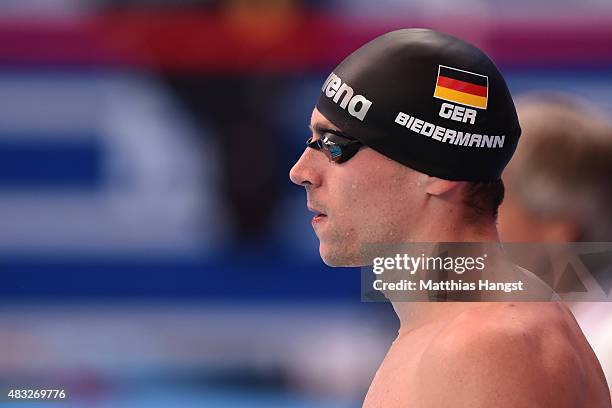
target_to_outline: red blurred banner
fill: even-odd
[[[554,21],[520,20],[492,20],[473,19],[437,20],[417,19],[392,22],[385,20],[377,22],[351,19],[329,14],[309,14],[302,11],[286,10],[268,13],[224,12],[126,12],[74,19],[0,19],[0,64],[97,67],[130,67],[189,73],[228,73],[282,71],[298,72],[326,69],[338,63],[340,58],[379,34],[402,27],[430,27],[456,35],[471,41],[485,50],[501,65],[538,65],[574,67],[612,64],[612,21],[591,16]]]

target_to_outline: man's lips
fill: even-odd
[[[312,220],[312,223],[316,223],[321,221],[325,219],[327,216],[324,212],[320,210],[315,207],[308,205],[307,207],[309,211],[314,213],[315,215]]]
[[[327,216],[323,214],[318,214],[313,217],[311,222],[314,224],[322,221],[327,218]]]

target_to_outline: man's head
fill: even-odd
[[[515,110],[505,82],[491,60],[478,49],[456,38],[429,30],[397,30],[377,38],[360,48],[344,60],[325,81],[311,119],[312,142],[291,171],[291,180],[307,188],[309,209],[326,215],[313,218],[313,225],[321,243],[320,254],[329,265],[359,265],[367,262],[368,254],[363,253],[363,245],[436,239],[431,230],[432,220],[448,220],[447,228],[458,229],[467,224],[492,223],[503,194],[503,185],[499,179],[502,170],[514,151],[520,132]]]

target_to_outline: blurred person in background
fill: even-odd
[[[595,108],[576,98],[568,95],[549,93],[533,94],[521,97],[516,105],[522,130],[522,137],[515,154],[505,170],[503,179],[506,187],[506,197],[500,209],[499,227],[502,241],[515,242],[571,242],[582,241],[587,242],[610,241],[612,237],[612,189],[610,189],[612,177],[612,127],[606,117]]]
[[[612,125],[605,115],[594,106],[569,94],[549,93],[540,92],[527,94],[517,100],[517,109],[522,129],[521,141],[504,174],[507,195],[500,209],[499,226],[501,240],[508,242],[611,242],[612,235]],[[598,357],[608,381],[612,378],[612,306],[606,302],[578,302],[569,304]],[[612,271],[608,270],[602,286],[610,285]]]
[[[514,151],[520,132],[514,106],[504,80],[492,62],[480,50],[453,37],[429,30],[409,29],[390,32],[369,42],[345,59],[326,80],[311,118],[312,135],[302,156],[290,171],[290,180],[306,189],[308,208],[316,214],[311,223],[320,241],[319,252],[324,262],[331,266],[364,266],[377,254],[368,252],[367,243],[438,242],[497,242],[496,215],[504,194],[500,174]],[[552,407],[611,407],[607,386],[599,363],[568,309],[559,303],[439,303],[391,301],[400,321],[400,331],[374,378],[364,402],[364,407]]]

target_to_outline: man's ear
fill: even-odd
[[[438,178],[434,177],[429,177],[426,183],[425,190],[428,194],[432,195],[437,196],[443,195],[452,191],[455,191],[462,182],[455,181],[451,181]]]

